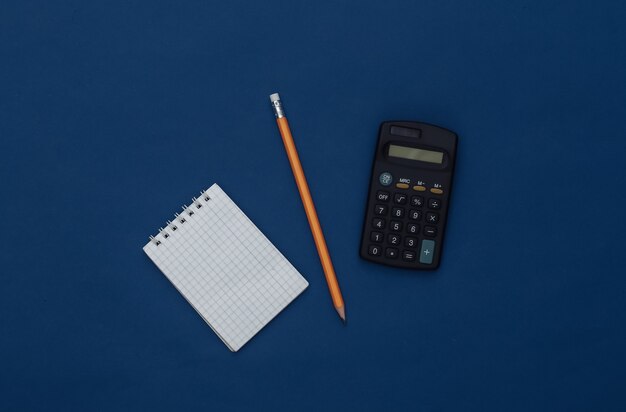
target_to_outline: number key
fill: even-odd
[[[395,234],[390,234],[388,238],[388,243],[392,245],[399,245],[400,243],[401,238],[399,235]]]
[[[409,215],[409,219],[417,221],[418,220],[421,218],[421,212],[417,210],[410,210]]]
[[[402,229],[402,223],[397,221],[391,221],[390,226],[391,230],[396,232],[400,232]]]
[[[407,227],[407,232],[413,234],[415,234],[419,232],[419,225],[417,224],[408,224]]]
[[[398,218],[402,218],[404,215],[405,209],[401,208],[393,208],[392,211],[392,216]]]
[[[373,231],[370,235],[370,240],[373,242],[380,243],[382,242],[384,237],[383,233]]]
[[[385,220],[380,218],[374,218],[372,222],[373,227],[377,228],[378,229],[384,229],[385,225]]]
[[[385,205],[375,205],[374,211],[376,215],[386,215],[387,213],[388,207]]]
[[[416,238],[410,237],[406,237],[404,243],[406,247],[411,247],[409,248],[417,247],[418,241]]]
[[[370,245],[368,251],[369,254],[373,256],[380,256],[381,254],[382,249],[380,246],[376,245]]]

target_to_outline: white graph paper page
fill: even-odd
[[[236,352],[304,290],[309,284],[300,274],[222,190],[218,185],[214,184],[190,205],[145,246],[143,250],[231,350]]]

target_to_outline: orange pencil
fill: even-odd
[[[346,322],[345,306],[322,230],[305,176],[288,123],[283,110],[278,92],[269,96],[277,121],[278,126],[297,185],[304,207],[307,218],[311,229],[334,306],[341,319]]]

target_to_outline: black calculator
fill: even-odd
[[[372,170],[359,256],[367,260],[391,266],[413,269],[436,269],[440,262],[454,169],[457,143],[457,135],[449,130],[426,123],[402,121],[388,121],[381,124]]]

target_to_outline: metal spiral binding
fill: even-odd
[[[177,231],[180,225],[186,224],[187,220],[184,213],[189,217],[193,216],[195,213],[191,206],[194,205],[198,209],[203,207],[201,200],[208,202],[212,198],[206,193],[208,189],[206,189],[200,192],[201,198],[193,197],[192,201],[190,206],[184,205],[182,207],[183,212],[174,214],[174,218],[173,222],[169,220],[166,221],[165,228],[160,227],[156,236],[149,236],[149,241],[153,243],[157,246],[161,245],[162,241],[158,238],[160,234],[163,239],[167,239],[173,234],[169,232],[173,232]]]

